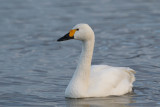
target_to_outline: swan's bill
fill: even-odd
[[[69,33],[66,34],[66,35],[58,39],[57,41],[63,41],[71,39],[74,39],[74,36],[72,37],[69,36]]]
[[[64,36],[58,39],[57,41],[63,41],[71,39],[74,39],[74,36],[75,32],[79,30],[80,29],[71,29],[73,30],[69,30],[71,31]]]

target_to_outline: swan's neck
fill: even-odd
[[[72,79],[72,81],[76,82],[74,83],[78,82],[78,84],[80,84],[85,87],[87,88],[88,86],[90,76],[91,66],[92,57],[93,53],[94,45],[94,37],[93,39],[86,41],[82,41],[82,50],[79,61],[78,65]]]

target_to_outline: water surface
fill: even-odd
[[[144,106],[153,107],[160,106],[160,58],[160,1],[156,0],[78,0],[80,1],[71,0],[0,0],[0,106],[7,107],[66,107],[74,107],[78,106],[85,107],[107,107],[137,107]],[[57,39],[67,33],[76,23],[87,23],[94,29],[96,37],[95,49],[92,64],[106,64],[114,66],[127,66],[137,70],[136,81],[134,84],[134,93],[129,94],[119,97],[114,96],[103,98],[71,99],[66,99],[64,96],[64,92],[67,85],[75,70],[80,52],[81,52],[81,43],[73,40],[60,43],[55,42]]]

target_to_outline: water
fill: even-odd
[[[86,107],[90,106],[103,107],[138,107],[142,106],[149,107],[153,106],[156,107],[160,106],[160,58],[160,0],[78,0],[80,1],[71,0],[0,0],[0,106],[5,107],[66,107],[64,106],[73,107],[79,106]],[[134,93],[118,97],[113,96],[104,98],[70,99],[66,99],[64,96],[64,91],[76,67],[76,63],[81,50],[81,43],[73,40],[59,43],[55,41],[67,32],[76,24],[81,22],[89,24],[95,31],[96,39],[94,54],[92,64],[106,64],[114,66],[129,66],[137,71],[136,77],[136,81],[134,84]]]

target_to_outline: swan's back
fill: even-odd
[[[91,67],[90,82],[90,87],[88,91],[90,95],[93,95],[93,97],[103,96],[116,95],[122,95],[126,93],[131,92],[132,90],[133,85],[132,84],[135,80],[135,79],[134,75],[135,71],[129,68],[125,67],[114,67],[106,65],[94,65]]]

